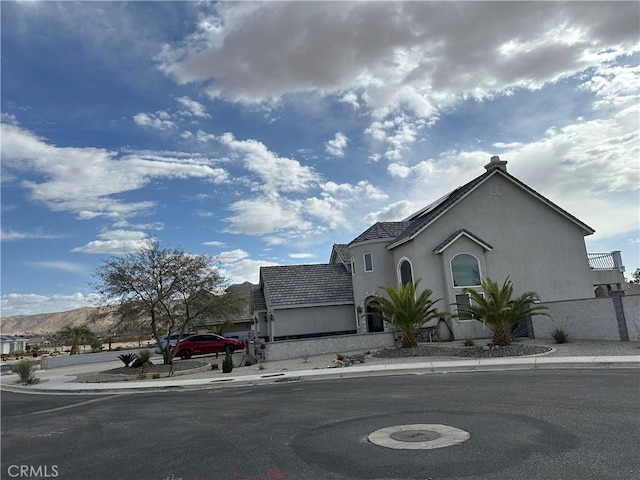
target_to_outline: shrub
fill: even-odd
[[[126,367],[130,367],[129,366],[137,357],[135,354],[131,353],[125,353],[118,356],[118,358],[124,363]]]
[[[142,364],[146,364],[150,363],[151,354],[151,350],[140,350],[137,355],[137,357],[141,362]]]
[[[261,371],[266,369],[266,366],[262,363],[260,363],[259,366],[259,370],[261,370]]]
[[[464,345],[466,347],[471,347],[475,345],[475,341],[474,343],[473,339],[467,338],[466,340],[465,338]]]
[[[247,357],[244,362],[244,365],[248,367],[248,366],[252,366],[254,362],[253,363],[253,359],[251,357]]]
[[[152,378],[155,379],[159,379],[160,377],[160,373],[156,372],[152,374]]]
[[[216,363],[212,363],[211,365],[211,369],[213,370],[217,370],[219,369],[219,365]]]
[[[569,334],[564,328],[560,327],[556,327],[551,333],[551,335],[555,342],[559,344],[568,343],[569,341]]]
[[[22,360],[17,363],[11,367],[11,370],[19,375],[20,381],[27,384],[31,384],[37,381],[35,374],[38,368],[37,364],[32,362],[28,360]]]
[[[345,357],[345,355],[340,353],[339,352],[336,356],[337,360],[340,361],[344,361]]]
[[[232,354],[228,353],[227,353],[223,361],[222,365],[222,369],[223,373],[231,373],[234,367]]]

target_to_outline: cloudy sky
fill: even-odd
[[[639,266],[639,184],[640,6],[639,2],[531,3],[241,2],[2,2],[2,316],[57,311],[91,304],[91,273],[108,256],[135,249],[152,237],[165,245],[214,256],[230,282],[257,281],[260,265],[328,262],[332,243],[347,243],[376,221],[397,221],[478,175],[493,154],[508,161],[508,171],[597,230],[586,240],[589,252],[621,250],[628,274]]]

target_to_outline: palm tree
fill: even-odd
[[[87,326],[72,326],[70,325],[65,327],[59,332],[58,336],[67,343],[71,343],[70,355],[75,355],[79,353],[78,348],[79,346],[88,342],[95,336]]]
[[[417,296],[416,292],[420,280],[413,282],[409,282],[396,288],[380,287],[390,298],[378,297],[371,302],[371,306],[377,309],[403,334],[402,348],[412,348],[417,346],[416,332],[423,324],[444,314],[438,311],[434,305],[441,299],[431,300],[432,290],[426,289]]]
[[[501,287],[493,280],[487,278],[482,281],[482,288],[484,295],[472,289],[465,288],[464,292],[470,296],[470,304],[456,304],[458,309],[458,316],[462,315],[480,320],[491,329],[493,344],[502,346],[511,344],[511,327],[531,314],[550,316],[543,312],[547,307],[535,304],[535,299],[539,296],[533,292],[526,292],[513,300],[513,284],[508,277]]]

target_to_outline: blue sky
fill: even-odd
[[[347,243],[376,221],[399,220],[478,175],[493,154],[508,161],[508,171],[597,230],[586,239],[588,252],[621,251],[629,276],[639,265],[639,185],[640,5],[636,2],[357,3],[335,2],[2,2],[2,316],[61,311],[92,304],[91,274],[107,256],[134,250],[153,237],[165,245],[215,257],[230,282],[257,281],[260,265],[328,262],[332,243]]]

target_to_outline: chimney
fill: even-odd
[[[491,171],[495,169],[499,169],[501,171],[506,173],[507,171],[506,167],[507,161],[501,161],[499,156],[492,156],[489,163],[483,167],[488,171]]]

